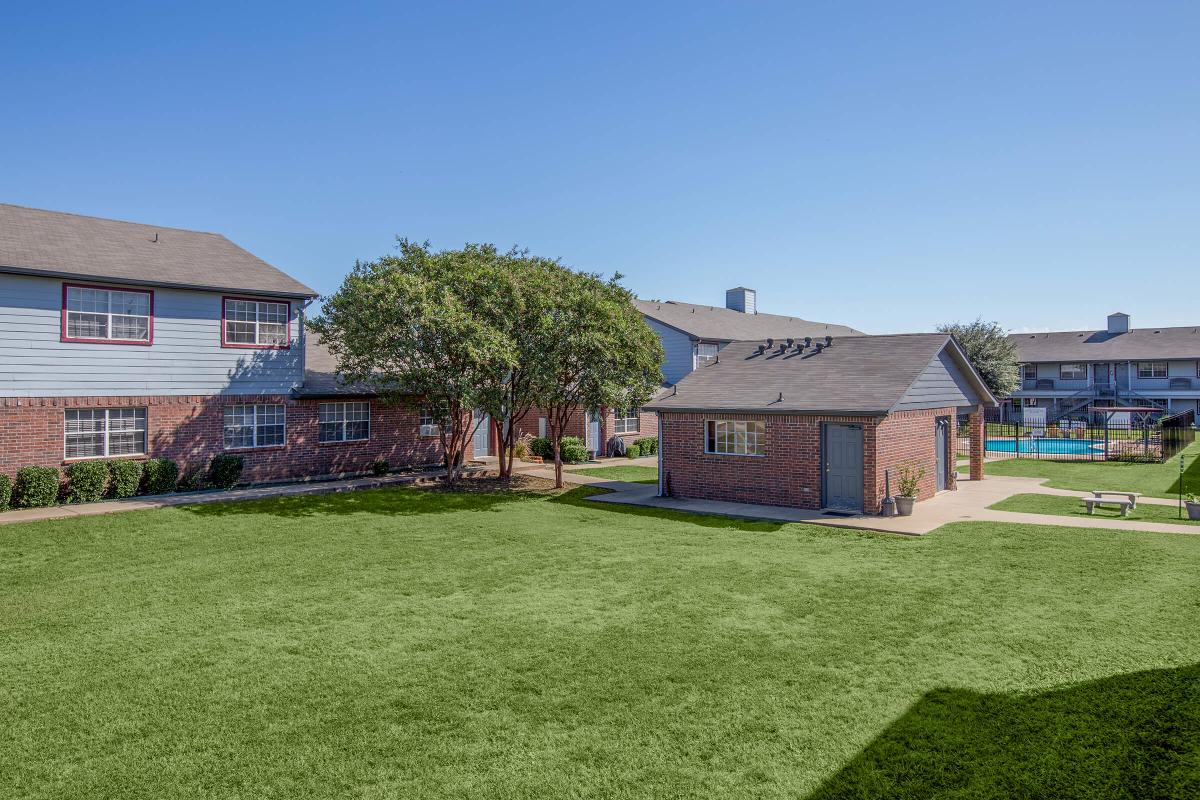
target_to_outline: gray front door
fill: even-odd
[[[484,411],[476,411],[474,416],[477,426],[474,433],[473,444],[473,449],[475,457],[490,455],[491,424],[489,416]]]
[[[936,421],[936,434],[935,441],[936,453],[937,491],[946,490],[948,483],[948,458],[949,424],[948,418],[938,417]]]
[[[589,412],[587,416],[586,437],[585,447],[597,456],[604,455],[601,451],[600,434],[600,420],[598,415]]]
[[[822,455],[823,469],[823,505],[827,508],[845,511],[861,512],[863,508],[863,433],[861,425],[851,425],[827,423],[823,427]]]

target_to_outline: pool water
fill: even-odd
[[[986,451],[992,452],[1053,454],[1070,455],[1086,455],[1098,450],[1102,450],[1104,446],[1104,440],[1043,438],[1021,439],[1017,450],[1018,442],[1011,439],[997,440],[987,440],[986,445]]]

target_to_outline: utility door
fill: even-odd
[[[830,509],[861,513],[863,508],[864,452],[862,425],[825,423],[822,432],[822,450],[823,482],[822,489],[823,505]]]
[[[597,456],[604,455],[601,451],[600,434],[600,420],[598,415],[590,412],[587,416],[586,435],[586,448]]]
[[[949,418],[939,416],[936,420],[936,434],[935,438],[936,456],[936,487],[939,492],[948,488],[949,462],[948,452],[949,440]]]
[[[475,457],[491,455],[491,424],[489,415],[478,409],[474,415],[474,423],[476,426],[473,436],[473,448]]]

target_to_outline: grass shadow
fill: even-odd
[[[178,506],[180,510],[201,517],[216,517],[242,515],[265,515],[286,518],[300,518],[337,515],[370,514],[405,516],[473,511],[492,511],[513,503],[534,501],[540,496],[534,493],[517,491],[480,492],[396,486],[348,492],[210,503]]]
[[[551,499],[549,502],[580,507],[595,511],[654,518],[686,523],[702,527],[728,529],[753,532],[773,532],[781,530],[786,523],[767,521],[755,521],[715,515],[702,514],[666,509],[608,503],[591,502],[587,498],[597,495],[610,493],[612,490],[594,486],[581,486]]]
[[[1034,694],[984,694],[961,689],[939,689],[926,694],[839,772],[823,784],[809,799],[855,798],[1020,797],[1087,798],[1200,798],[1200,664],[1186,667],[1125,674]]]

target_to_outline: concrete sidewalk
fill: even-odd
[[[0,513],[0,525],[25,522],[70,518],[189,505],[240,501],[279,497],[319,495],[355,491],[410,484],[420,480],[436,478],[443,474],[442,469],[422,472],[322,481],[252,487],[225,491],[201,491],[70,505],[14,510]]]
[[[590,497],[590,501],[667,509],[699,514],[722,515],[740,519],[795,522],[908,535],[923,535],[951,522],[978,521],[1028,524],[1081,528],[1159,532],[1200,536],[1200,527],[1098,517],[1073,517],[992,510],[987,507],[1015,494],[1028,493],[1058,494],[1083,497],[1083,493],[1044,488],[1037,479],[993,476],[981,481],[958,480],[958,491],[942,492],[935,497],[917,504],[912,516],[887,518],[873,515],[833,516],[820,511],[731,502],[657,497],[655,485],[611,482],[602,485],[612,493]]]

